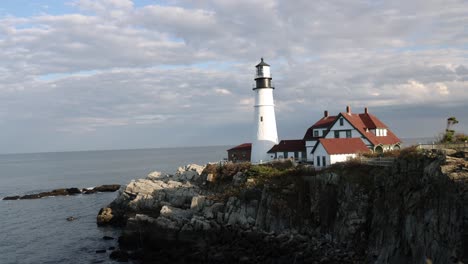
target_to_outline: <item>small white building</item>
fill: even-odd
[[[333,138],[329,139],[325,138],[320,138],[318,142],[314,148],[313,152],[315,157],[314,167],[319,169],[324,168],[332,164],[339,162],[343,162],[357,157],[359,154],[371,152],[370,150],[364,143],[360,138]]]

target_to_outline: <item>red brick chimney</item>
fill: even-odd
[[[368,114],[368,108],[366,106],[364,109],[364,113],[367,114]]]
[[[327,110],[324,111],[324,116],[325,118],[329,116],[329,114]]]
[[[346,112],[347,114],[351,114],[351,109],[349,105],[347,106],[346,107]]]

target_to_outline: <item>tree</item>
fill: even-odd
[[[449,117],[447,120],[447,125],[446,132],[448,129],[449,131],[451,127],[456,124],[460,122],[454,117]]]
[[[443,137],[443,142],[451,142],[454,140],[455,130],[452,129],[452,128],[455,124],[459,123],[457,119],[456,118],[452,116],[447,119],[447,124],[445,133]]]

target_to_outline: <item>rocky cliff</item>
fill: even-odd
[[[252,166],[248,164],[209,165],[205,166],[191,165],[181,168],[173,175],[167,175],[156,172],[150,174],[147,178],[134,181],[121,190],[118,198],[100,212],[97,219],[99,225],[111,224],[123,226],[124,233],[119,242],[121,247],[134,253],[129,255],[123,251],[118,251],[113,255],[122,258],[133,257],[144,261],[155,260],[173,262],[182,261],[219,263],[223,262],[322,263],[425,263],[429,261],[440,263],[467,262],[468,197],[467,186],[468,175],[466,158],[459,153],[447,157],[442,153],[415,153],[402,154],[391,167],[374,167],[352,162],[335,166],[316,174],[307,168],[288,164],[276,164],[268,166]]]

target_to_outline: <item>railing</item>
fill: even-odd
[[[468,149],[468,142],[463,142],[459,143],[443,143],[423,144],[419,144],[416,146],[420,149],[425,149],[429,150],[436,149],[449,149],[462,150],[467,151]]]
[[[393,157],[385,157],[369,158],[361,157],[358,159],[361,163],[374,166],[388,167],[392,165],[395,160],[395,158]]]

